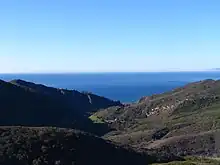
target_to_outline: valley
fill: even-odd
[[[149,96],[145,96],[135,103],[125,104],[89,93],[82,93],[74,90],[58,89],[20,80],[14,80],[10,82],[0,81],[0,103],[1,107],[0,126],[0,132],[1,136],[0,145],[1,150],[0,155],[0,164],[9,165],[13,164],[20,165],[44,165],[77,164],[81,165],[94,164],[150,164],[157,163],[180,164],[208,164],[210,161],[213,165],[220,162],[204,158],[216,158],[220,156],[220,81],[210,80],[206,80],[192,83],[165,93]]]

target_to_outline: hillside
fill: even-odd
[[[82,93],[72,90],[58,89],[19,80],[8,82],[0,81],[0,103],[1,107],[0,124],[0,137],[0,164],[9,165],[13,164],[20,165],[25,165],[30,164],[37,165],[54,164],[58,165],[67,164],[77,164],[81,165],[85,164],[145,164],[159,162],[166,162],[178,160],[184,160],[186,156],[196,156],[213,157],[220,156],[220,81],[208,80],[192,83],[165,93],[143,97],[136,103],[124,105],[119,102],[110,100],[90,93]],[[101,138],[83,132],[74,130],[70,128],[86,131],[103,137]],[[192,164],[197,164],[194,159]]]
[[[212,156],[220,155],[220,147],[218,137],[220,137],[219,128],[220,130],[220,81],[208,80],[198,82],[189,84],[185,86],[166,93],[141,98],[137,103],[132,104],[125,106],[120,106],[112,107],[98,112],[92,115],[109,124],[112,128],[116,128],[118,130],[105,135],[105,138],[119,143],[132,146],[138,150],[155,149],[159,152],[164,151],[168,153],[174,153],[181,156],[189,155]]]
[[[131,150],[122,148],[114,145],[99,138],[83,132],[73,130],[61,128],[41,128],[19,127],[0,127],[0,134],[1,138],[0,143],[0,164],[3,165],[94,165],[103,165],[124,164],[131,165],[136,164],[141,165],[145,165],[154,161],[151,157],[143,154],[138,154]]]
[[[120,102],[115,102],[106,98],[91,94],[83,93],[76,91],[66,90],[62,89],[58,89],[19,80],[15,80],[11,82],[0,81],[0,113],[1,111],[0,120],[0,125],[9,125],[44,126],[50,126],[67,127],[80,129],[91,132],[99,134],[105,133],[108,129],[106,125],[94,125],[88,118],[89,113],[96,111],[101,108],[109,107],[115,105],[121,105]]]
[[[67,104],[71,106],[76,109],[78,113],[80,113],[84,114],[88,112],[88,113],[99,110],[99,109],[111,107],[111,106],[122,105],[119,101],[114,101],[107,98],[103,97],[90,93],[82,93],[75,90],[60,89],[51,87],[49,87],[39,84],[35,84],[31,82],[27,82],[22,80],[12,80],[10,83],[25,89],[31,92],[42,94],[64,101]]]
[[[48,165],[77,164],[81,165],[94,164],[98,165],[105,164],[132,164],[136,163],[140,164],[145,164],[157,162],[167,162],[173,160],[183,160],[183,158],[164,152],[158,155],[154,149],[148,149],[144,152],[131,150],[128,146],[117,145],[87,133],[70,129],[71,128],[82,130],[98,135],[102,135],[110,131],[108,125],[104,123],[93,123],[88,117],[91,112],[95,112],[101,108],[113,106],[124,106],[119,102],[115,102],[111,100],[88,93],[81,93],[77,91],[58,89],[19,80],[15,80],[11,82],[0,81],[0,103],[1,107],[0,124],[0,164],[9,165],[15,164],[18,165]]]
[[[179,157],[177,157],[172,154],[160,153],[159,155],[156,151],[148,150],[149,154],[141,152],[136,152],[132,149],[128,147],[122,147],[113,143],[87,133],[76,130],[63,128],[49,127],[11,127],[5,126],[0,128],[0,134],[1,138],[0,143],[0,164],[3,165],[74,165],[89,165],[93,164],[98,165],[113,165],[111,164],[122,165],[124,164],[129,165],[137,164],[140,165],[145,165],[155,163],[159,163],[173,161],[183,161],[186,159]]]
[[[220,160],[218,158],[202,157],[192,157],[188,156],[190,157],[185,157],[185,161],[174,161],[166,163],[158,163],[152,165],[218,165],[220,164]]]
[[[137,102],[139,103],[130,104],[124,107],[120,106],[107,109],[97,114],[107,119],[131,120],[134,118],[145,118],[154,114],[160,114],[165,111],[168,115],[173,113],[173,112],[182,108],[187,108],[187,106],[191,108],[197,109],[202,107],[195,107],[198,106],[207,106],[213,102],[219,99],[220,91],[220,81],[209,80],[205,80],[200,82],[192,83],[180,88],[161,94],[143,97]]]

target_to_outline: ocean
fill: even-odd
[[[115,100],[119,100],[124,103],[133,102],[137,101],[143,96],[162,93],[184,85],[188,83],[202,80],[207,79],[220,79],[220,72],[169,72],[164,73],[98,73],[64,74],[0,74],[0,79],[7,81],[15,79],[20,79],[37,83],[43,84],[49,86],[58,88],[73,89],[81,91],[87,91]]]

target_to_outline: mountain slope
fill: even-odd
[[[119,130],[105,135],[105,138],[122,144],[130,145],[139,150],[143,150],[151,148],[156,149],[160,152],[164,151],[174,153],[178,155],[189,155],[193,154],[198,155],[220,155],[220,151],[215,149],[215,144],[218,143],[218,138],[214,138],[219,134],[220,124],[220,81],[209,80],[201,81],[200,82],[192,83],[180,88],[162,94],[144,97],[137,103],[136,103],[122,107],[123,106],[111,107],[93,114],[98,118],[106,122],[112,127]],[[193,139],[195,139],[194,143],[190,144]]]
[[[29,91],[42,94],[59,99],[63,101],[74,108],[77,109],[78,113],[82,113],[96,111],[102,108],[109,108],[107,107],[122,105],[119,101],[115,101],[90,93],[82,93],[75,90],[59,89],[51,87],[49,87],[39,84],[35,84],[31,82],[27,82],[22,80],[14,80],[10,82],[10,83],[23,88]]]
[[[15,80],[10,83],[2,81],[0,81],[0,125],[15,125],[38,126],[49,126],[68,127],[80,129],[87,131],[90,131],[94,133],[102,134],[108,130],[106,125],[94,125],[88,118],[88,113],[93,111],[97,111],[99,108],[103,108],[115,105],[122,105],[118,102],[115,102],[105,98],[90,94],[85,94],[75,91],[65,90],[47,87],[45,86],[27,82],[20,80]]]
[[[140,99],[138,103],[131,104],[124,107],[115,107],[104,110],[108,112],[102,111],[96,114],[102,117],[109,119],[113,119],[117,118],[121,120],[131,120],[135,118],[145,118],[153,114],[160,114],[164,112],[168,115],[172,114],[174,111],[179,110],[188,106],[195,109],[200,108],[195,106],[207,106],[219,99],[220,93],[220,81],[209,80],[201,81],[200,82],[192,83],[180,88],[178,88],[172,91],[161,94],[144,97]]]
[[[108,107],[113,105],[122,106],[119,102],[115,102],[95,95],[82,93],[74,91],[52,88],[27,82],[20,80],[13,81],[9,83],[0,80],[0,125],[3,127],[0,127],[0,164],[9,165],[13,164],[20,165],[25,165],[29,164],[38,165],[47,165],[77,164],[81,165],[94,164],[98,165],[104,164],[108,165],[117,164],[146,164],[156,162],[167,162],[171,160],[184,160],[171,154],[161,153],[163,155],[157,155],[154,150],[148,150],[143,153],[134,151],[129,148],[125,149],[118,145],[113,144],[103,139],[81,132],[68,129],[69,128],[79,129],[100,135],[110,131],[106,124],[95,124],[88,119],[88,113],[96,111],[100,108]],[[147,153],[151,155],[149,157]]]

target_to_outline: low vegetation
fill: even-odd
[[[138,164],[143,165],[162,162],[166,165],[216,165],[220,164],[218,159],[211,159],[211,157],[220,157],[220,81],[208,80],[193,83],[166,93],[141,98],[137,103],[123,105],[119,102],[114,101],[88,93],[81,93],[76,91],[52,88],[19,80],[9,82],[0,81],[0,104],[1,106],[0,125],[5,127],[0,127],[0,165],[84,165],[93,164],[97,165],[128,164]],[[75,129],[82,130],[82,131],[75,131]],[[90,132],[85,134],[83,131]]]
[[[95,115],[91,115],[89,118],[90,120],[97,124],[104,124],[106,122],[104,120],[100,118]]]
[[[220,156],[220,147],[219,143],[220,131],[220,81],[208,80],[193,83],[166,93],[142,98],[138,103],[119,107],[111,107],[102,112],[98,112],[94,115],[104,119],[116,119],[116,122],[109,124],[109,126],[116,129],[115,133],[105,135],[104,138],[125,145],[130,145],[138,150],[147,149],[156,149],[158,153],[163,151],[174,154],[178,156],[196,155],[205,156],[213,156],[217,155]]]
[[[23,127],[0,127],[0,164],[3,165],[90,165],[101,165],[105,164],[106,165],[121,164],[132,165],[134,164],[145,165],[153,161],[150,156],[145,155],[136,153],[130,149],[125,149],[99,138],[86,133],[74,130],[62,128],[48,127],[37,128]]]
[[[186,156],[185,161],[175,161],[167,163],[153,164],[154,165],[220,165],[220,160],[214,159],[215,158],[210,158],[194,157],[187,157]]]

